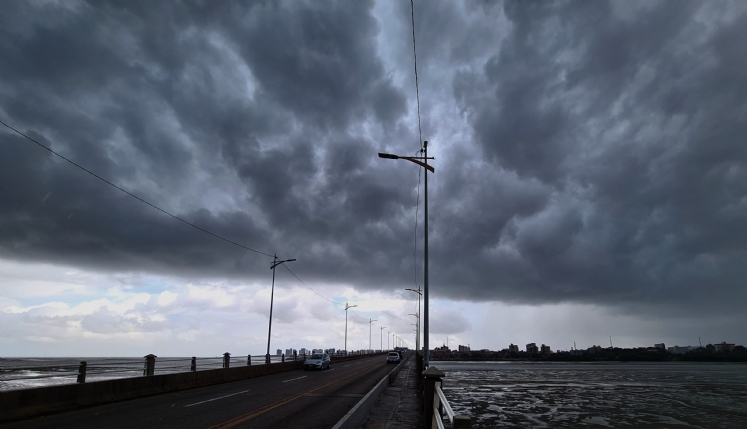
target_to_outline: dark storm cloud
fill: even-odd
[[[747,179],[745,88],[747,17],[741,4],[655,2],[451,3],[415,4],[424,138],[432,141],[438,173],[431,178],[431,284],[437,297],[524,302],[663,303],[688,309],[700,304],[744,303]],[[417,145],[408,2],[396,3],[394,17],[375,17],[374,2],[344,2],[166,3],[4,3],[0,33],[0,116],[21,130],[129,190],[209,230],[262,251],[299,258],[294,268],[307,282],[346,282],[357,287],[389,290],[412,285],[416,169],[409,163],[378,160],[378,150],[414,155]],[[0,257],[61,263],[104,269],[162,272],[201,276],[267,277],[267,257],[241,250],[193,230],[95,180],[6,130],[0,134],[4,157],[0,160]],[[403,54],[383,55],[388,48]]]
[[[728,296],[741,306],[745,300],[745,224],[747,217],[736,208],[744,208],[747,126],[744,103],[744,49],[734,45],[746,35],[747,16],[742,6],[726,12],[721,6],[698,3],[630,3],[584,2],[527,4],[510,2],[503,7],[512,29],[481,71],[458,73],[454,80],[455,95],[469,115],[482,151],[495,167],[513,172],[524,180],[537,181],[554,197],[528,214],[510,210],[515,215],[481,231],[501,231],[488,244],[470,241],[481,255],[460,269],[451,269],[452,282],[477,270],[486,287],[471,289],[474,298],[488,298],[495,293],[521,301],[570,300],[619,303],[640,302],[714,305]],[[482,204],[494,204],[496,213],[513,199],[493,198]],[[451,252],[467,251],[466,245]]]

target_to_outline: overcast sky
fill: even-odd
[[[3,126],[0,141],[0,356],[203,355],[265,353],[273,254],[296,261],[277,271],[272,348],[344,347],[345,301],[358,306],[349,313],[348,349],[359,349],[382,344],[392,330],[414,347],[415,295],[403,289],[423,286],[423,173],[412,163],[377,158],[377,151],[416,156],[420,146],[416,98],[410,1],[347,1],[185,2],[2,2],[0,12],[0,120],[129,192],[200,227],[254,250],[237,247],[190,227],[104,183]],[[431,343],[502,349],[509,344],[548,343],[555,350],[616,342],[615,346],[696,345],[698,341],[747,343],[747,47],[747,4],[740,2],[495,2],[414,1],[422,133],[437,172],[429,175]]]

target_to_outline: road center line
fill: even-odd
[[[283,383],[284,383],[300,379],[308,377],[306,376],[301,376],[296,378],[283,381]]]
[[[226,398],[232,396],[249,392],[249,390],[244,390],[246,391],[243,391],[227,395],[207,400],[187,405],[183,406],[183,408],[189,407],[217,400]]]

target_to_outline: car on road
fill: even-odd
[[[387,357],[387,364],[392,363],[396,364],[400,362],[401,358],[399,353],[395,351],[389,353]]]
[[[304,370],[315,369],[323,370],[326,368],[330,368],[330,356],[326,353],[314,353],[304,361]]]

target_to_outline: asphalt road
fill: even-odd
[[[330,369],[322,371],[308,371],[298,370],[236,382],[115,403],[1,425],[2,429],[53,428],[57,429],[104,428],[126,429],[155,427],[162,428],[265,428],[302,427],[306,429],[323,428],[328,429],[335,425],[394,366],[386,364],[386,355],[338,363],[333,362]]]

